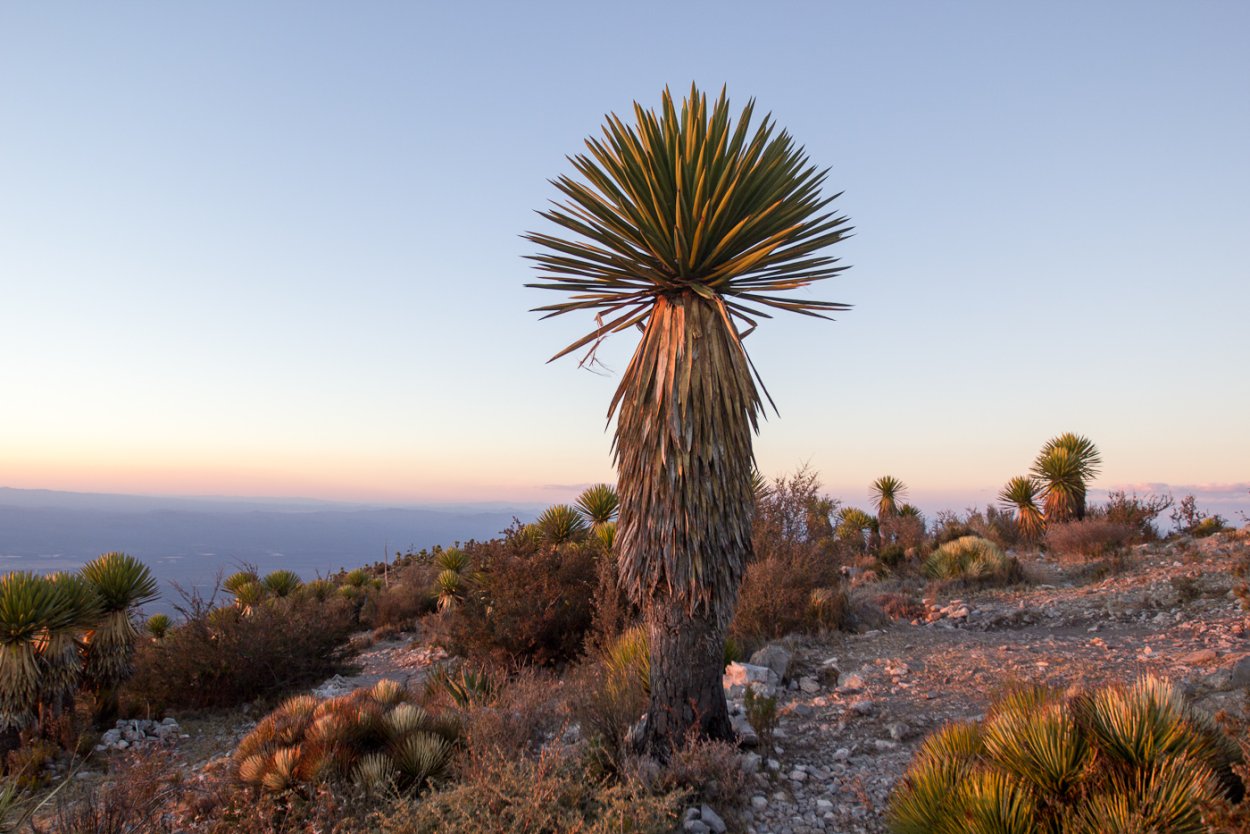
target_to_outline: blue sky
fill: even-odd
[[[537,230],[555,178],[610,111],[657,105],[662,88],[727,87],[736,106],[753,97],[805,146],[857,229],[838,254],[853,268],[809,294],[856,305],[836,322],[768,321],[746,343],[782,413],[768,420],[755,446],[762,470],[775,475],[808,461],[835,495],[863,502],[871,479],[891,472],[929,506],[983,503],[1053,435],[1070,429],[1091,436],[1104,451],[1103,487],[1154,484],[1250,504],[1250,386],[1246,385],[1250,163],[1250,7],[1240,3],[776,3],[639,3],[601,9],[591,4],[136,4],[0,4],[0,387],[0,485],[151,493],[277,495],[398,501],[562,499],[577,485],[613,477],[603,415],[617,379],[545,360],[591,325],[583,319],[539,323],[527,309],[555,299],[527,288],[524,231]],[[620,372],[634,344],[627,334],[601,353]]]

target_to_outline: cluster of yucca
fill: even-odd
[[[524,528],[524,533],[543,545],[562,545],[583,542],[591,535],[610,550],[615,539],[619,499],[616,489],[608,484],[600,483],[587,488],[579,496],[573,505],[563,504],[554,505],[544,510],[534,522]]]
[[[1018,561],[1007,555],[996,545],[987,539],[974,535],[969,535],[944,543],[928,557],[921,568],[928,578],[939,580],[960,580],[985,583],[1006,583],[1019,580],[1023,574]]]
[[[1200,834],[1205,831],[1201,814],[1214,798],[1237,785],[1230,766],[1240,759],[1238,749],[1207,717],[1188,707],[1174,685],[1146,676],[1130,686],[1113,686],[1070,696],[1037,685],[1014,690],[993,705],[983,723],[953,723],[928,738],[891,797],[887,820],[892,834],[1109,834],[1113,832],[1167,832],[1171,834]]]
[[[417,790],[444,775],[461,734],[460,720],[450,713],[435,716],[426,711],[401,684],[383,679],[372,687],[324,701],[308,695],[292,697],[264,719],[240,743],[233,756],[239,781],[275,793],[329,781],[350,781],[373,793],[390,789]]]
[[[1086,497],[1088,485],[1099,473],[1101,458],[1099,450],[1088,438],[1069,432],[1048,440],[1038,454],[1029,475],[1013,477],[999,493],[999,502],[1006,508],[1015,512],[1018,531],[1026,541],[1039,541],[1045,531],[1047,523],[1084,519],[1086,512]]]
[[[22,730],[60,715],[71,705],[78,690],[85,685],[105,701],[123,680],[130,675],[138,632],[133,621],[133,608],[157,597],[156,581],[146,566],[124,553],[106,553],[84,566],[78,574],[37,575],[27,572],[13,572],[0,577],[0,730]]]

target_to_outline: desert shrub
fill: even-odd
[[[673,795],[684,795],[688,797],[687,804],[706,802],[722,813],[732,811],[743,802],[747,794],[746,790],[747,776],[742,769],[740,756],[736,747],[728,742],[701,739],[692,734],[670,753],[669,759],[662,764],[654,779],[648,783],[651,790]],[[649,761],[642,760],[636,766],[636,773],[647,773]]]
[[[924,519],[918,515],[909,515],[889,516],[880,522],[880,533],[882,544],[882,557],[887,548],[897,548],[901,553],[913,548],[918,548],[925,542],[926,532]]]
[[[592,622],[599,546],[593,537],[574,544],[546,545],[516,528],[504,538],[465,547],[473,569],[460,603],[433,619],[439,621],[432,636],[454,652],[473,659],[503,663],[530,663],[549,666],[567,662],[580,655]]]
[[[1128,687],[1109,687],[1071,697],[1038,686],[1013,690],[992,705],[983,723],[953,723],[926,739],[890,799],[886,823],[893,834],[977,831],[1059,831],[1081,833],[1168,831],[1172,834],[1200,834],[1206,831],[1201,812],[1232,782],[1231,766],[1240,755],[1209,719],[1187,707],[1175,686],[1147,677]]]
[[[1203,519],[1190,530],[1190,534],[1199,538],[1210,536],[1224,531],[1230,529],[1223,517],[1217,514]]]
[[[1155,519],[1165,510],[1174,505],[1171,495],[1159,495],[1149,494],[1141,498],[1134,493],[1130,495],[1123,491],[1111,491],[1108,495],[1106,504],[1091,508],[1087,515],[1087,519],[1098,519],[1126,526],[1132,530],[1132,542],[1137,543],[1153,541],[1158,539],[1158,532],[1154,525]]]
[[[185,621],[170,628],[162,640],[144,643],[136,654],[134,675],[121,690],[122,705],[129,712],[143,714],[181,709],[231,706],[261,698],[274,697],[292,689],[319,681],[339,670],[348,653],[347,644],[353,625],[349,606],[336,597],[324,603],[299,596],[266,602],[246,613],[234,607],[214,608],[199,600],[190,601],[183,612]]]
[[[793,475],[776,479],[769,488],[756,493],[756,520],[753,527],[753,558],[747,565],[740,589],[736,612],[728,634],[745,651],[762,642],[794,632],[817,632],[845,625],[845,602],[839,565],[845,558],[848,549],[837,540],[830,518],[837,502],[820,494],[817,474],[802,468]]]
[[[1084,520],[1052,524],[1048,526],[1045,539],[1047,549],[1058,557],[1077,560],[1091,560],[1111,557],[1123,551],[1134,538],[1134,529],[1128,525],[1101,519],[1092,518]]]
[[[609,645],[600,649],[573,673],[570,682],[573,695],[570,704],[574,718],[582,728],[590,744],[590,755],[598,771],[609,774],[619,773],[631,753],[630,732],[648,708],[650,681],[649,640],[644,627],[636,626],[622,633]]]
[[[1219,515],[1209,516],[1197,507],[1195,496],[1191,494],[1182,498],[1170,515],[1175,532],[1182,534],[1204,537],[1228,529],[1226,520]]]
[[[463,716],[463,747],[454,764],[456,775],[463,777],[499,757],[520,758],[536,754],[546,744],[562,735],[570,723],[572,712],[568,703],[569,696],[565,686],[548,670],[530,667],[519,671],[505,682],[494,687],[489,695],[475,699]],[[436,693],[427,692],[427,697]]]
[[[874,600],[886,616],[893,620],[905,620],[909,621],[925,615],[925,606],[918,600],[909,594],[897,592],[886,592],[876,596]]]
[[[373,821],[377,831],[383,834],[513,834],[517,832],[542,832],[546,834],[604,834],[629,831],[638,834],[667,834],[676,827],[684,796],[681,792],[653,794],[635,780],[587,779],[584,763],[567,750],[552,746],[534,760],[501,756],[482,762],[459,783],[417,801],[399,801]]]
[[[846,599],[840,572],[834,561],[814,548],[791,548],[751,562],[747,566],[740,590],[736,612],[729,631],[730,636],[746,649],[791,633],[814,633],[848,626]]]
[[[819,475],[805,466],[788,476],[778,477],[770,484],[757,490],[753,526],[753,546],[756,557],[767,558],[776,550],[792,547],[798,544],[827,544],[835,536],[830,517],[838,507],[837,501],[820,493]]]
[[[362,608],[362,624],[377,630],[410,631],[419,618],[434,612],[437,607],[437,599],[432,592],[428,582],[413,581],[419,578],[414,576],[402,578],[378,592],[373,604]]]
[[[969,535],[947,542],[932,553],[923,565],[922,570],[929,578],[941,581],[955,581],[973,584],[1008,584],[1019,581],[1024,577],[1017,559],[1008,556],[994,543],[984,538]]]
[[[775,695],[768,696],[757,693],[752,685],[745,689],[743,707],[748,722],[757,735],[763,746],[767,749],[771,747],[774,733],[778,722],[777,699]]]
[[[433,715],[417,703],[414,695],[396,682],[384,679],[370,688],[323,701],[308,695],[292,697],[256,725],[240,742],[232,756],[238,781],[275,794],[303,790],[319,782],[350,781],[371,794],[393,789],[417,791],[446,773],[454,747],[461,737],[460,719],[449,713]]]
[[[620,583],[617,558],[608,535],[596,563],[596,587],[593,600],[593,622],[590,641],[594,647],[600,648],[608,644],[638,621],[640,614],[638,607],[631,602]],[[610,522],[599,528],[599,534],[610,530],[614,536],[615,526]]]

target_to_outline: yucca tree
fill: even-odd
[[[158,597],[157,584],[148,567],[134,557],[118,552],[109,552],[84,565],[80,572],[83,578],[93,586],[101,601],[101,617],[97,626],[86,634],[85,676],[88,683],[97,693],[97,717],[106,717],[115,706],[115,688],[131,674],[135,646],[139,633],[132,618],[135,608]]]
[[[878,520],[883,521],[888,518],[898,515],[898,500],[906,494],[907,486],[899,479],[889,475],[885,475],[875,480],[871,486],[871,494],[876,503]]]
[[[41,692],[41,670],[37,654],[41,637],[63,606],[60,591],[45,578],[28,572],[11,572],[0,577],[0,752],[6,746],[13,731],[25,729],[33,723],[37,715],[38,698]]]
[[[750,550],[754,494],[752,436],[762,411],[761,395],[742,341],[772,309],[818,316],[846,305],[780,295],[842,271],[822,250],[847,236],[847,220],[827,210],[833,198],[820,195],[827,172],[811,166],[804,151],[767,116],[753,128],[753,101],[733,120],[724,90],[712,104],[694,85],[680,107],[666,89],[658,113],[634,104],[635,125],[610,114],[601,137],[586,140],[587,153],[569,158],[581,181],[565,175],[552,182],[565,198],[541,215],[571,236],[531,232],[527,238],[547,251],[532,257],[544,280],[529,286],[571,293],[571,300],[538,308],[549,316],[585,311],[595,314],[597,326],[552,358],[588,347],[587,362],[603,337],[638,326],[644,332],[609,406],[607,418],[617,417],[613,448],[620,499],[617,544],[623,588],[645,613],[650,639],[652,687],[643,745],[662,756],[694,725],[706,736],[729,738],[730,728],[721,680],[724,637]]]
[[[1047,520],[1060,522],[1072,519],[1083,520],[1086,510],[1086,496],[1088,485],[1100,473],[1101,457],[1096,446],[1088,438],[1068,432],[1051,439],[1043,446],[1032,467],[1032,472],[1043,484],[1043,499]]]
[[[600,483],[590,487],[583,491],[576,501],[576,507],[591,526],[592,531],[596,531],[604,525],[615,521],[619,507],[619,498],[616,490],[612,485]]]
[[[1045,519],[1038,504],[1042,491],[1042,484],[1034,478],[1026,476],[1018,476],[1012,478],[999,493],[999,502],[1007,510],[1014,510],[1017,527],[1022,537],[1027,541],[1037,541],[1045,530]]]

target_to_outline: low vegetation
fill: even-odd
[[[891,798],[887,823],[892,834],[1059,831],[1087,834],[1158,831],[1173,834],[1203,834],[1203,813],[1216,799],[1241,788],[1231,769],[1240,759],[1240,751],[1212,721],[1188,708],[1177,688],[1148,676],[1129,686],[1113,686],[1069,696],[1040,687],[1020,687],[993,703],[983,723],[950,723],[926,740]]]

